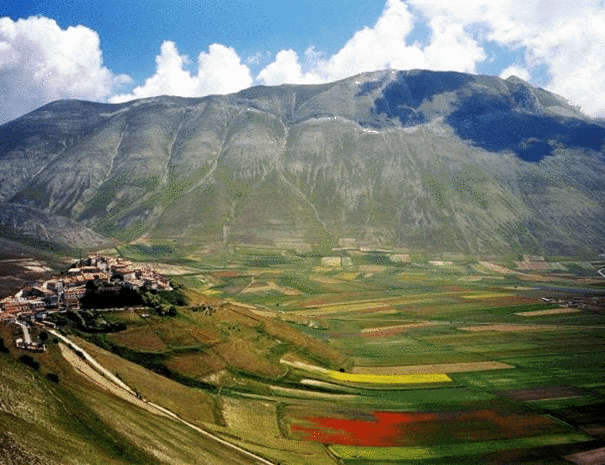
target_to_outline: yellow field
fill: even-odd
[[[442,293],[437,296],[433,294],[424,294],[402,297],[394,297],[376,299],[324,304],[314,306],[303,310],[291,312],[291,313],[302,316],[309,316],[324,315],[334,313],[354,312],[371,310],[375,311],[380,310],[392,310],[391,305],[406,305],[423,304],[435,302],[440,297],[454,296],[459,293],[452,292],[450,293]]]
[[[365,328],[361,330],[361,333],[388,332],[391,330],[402,330],[411,329],[428,326],[438,325],[444,323],[438,322],[433,322],[425,321],[427,322],[422,322],[402,324],[396,325],[384,326]]]
[[[324,306],[317,308],[291,312],[300,316],[307,316],[324,315],[332,313],[347,312],[357,312],[370,309],[374,310],[379,309],[385,309],[390,310],[392,309],[391,305],[384,303],[377,303],[367,302],[369,303],[350,304],[332,305],[325,307]]]
[[[422,274],[414,273],[402,272],[398,274],[399,279],[411,282],[417,282],[428,281],[429,279],[426,275]]]
[[[300,295],[300,291],[292,288],[278,286],[275,282],[271,281],[267,281],[264,285],[260,285],[252,286],[248,287],[241,291],[242,294],[249,293],[257,293],[273,291],[279,292],[285,295],[290,296],[295,296]]]
[[[548,310],[534,311],[523,312],[515,313],[515,315],[524,317],[543,316],[558,314],[576,313],[582,310],[575,308],[562,307]]]
[[[387,267],[382,265],[360,265],[358,268],[360,272],[365,273],[378,273],[383,272],[387,270]]]
[[[397,374],[390,375],[380,374],[373,374],[345,373],[333,370],[329,370],[297,360],[290,353],[280,359],[280,362],[291,366],[297,368],[325,375],[335,380],[358,383],[393,384],[415,384],[445,382],[452,382],[451,378],[444,373],[429,373]]]
[[[340,284],[342,281],[338,279],[334,278],[319,276],[311,276],[310,279],[311,279],[322,284]],[[317,272],[317,270],[314,271]]]
[[[203,290],[202,293],[208,295],[216,295],[221,293],[221,291],[209,289],[205,290]]]
[[[233,299],[223,299],[227,302],[233,306],[238,307],[240,307],[252,310],[256,310],[258,308],[257,307],[253,305],[240,302],[232,300]]]
[[[392,384],[421,384],[428,383],[451,382],[451,378],[447,375],[443,373],[428,373],[418,374],[396,375],[384,375],[366,374],[346,373],[330,370],[328,372],[328,376],[335,380],[359,383]]]
[[[244,399],[225,396],[221,397],[223,417],[229,429],[239,434],[246,434],[254,436],[269,436],[272,438],[280,438],[281,436],[277,422],[276,404],[272,402],[255,401],[248,399]]]
[[[509,297],[512,295],[508,293],[492,292],[483,292],[478,294],[466,295],[462,296],[462,298],[469,299],[480,299]]]
[[[504,274],[511,274],[515,273],[514,271],[505,267],[486,261],[480,261],[479,264],[485,268],[491,271]]]

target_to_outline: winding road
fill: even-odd
[[[132,389],[101,365],[82,348],[66,337],[54,330],[47,330],[66,345],[61,348],[64,357],[75,369],[90,380],[126,400],[153,413],[168,417],[192,429],[226,449],[239,455],[240,459],[237,463],[272,465],[276,465],[276,463],[226,440],[195,425],[181,418],[173,412],[159,405],[146,401],[141,400]],[[65,351],[65,346],[83,357],[88,364],[76,356]]]

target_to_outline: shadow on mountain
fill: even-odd
[[[359,90],[355,97],[361,97],[365,96],[382,87],[386,81],[387,77],[385,76],[378,80],[364,82],[359,86]]]
[[[545,115],[540,98],[528,85],[505,81],[510,92],[490,93],[496,89],[473,89],[472,84],[477,80],[472,75],[450,72],[404,71],[398,73],[396,79],[384,87],[382,97],[377,99],[371,111],[376,116],[385,116],[390,119],[398,119],[402,126],[413,126],[427,122],[427,117],[419,109],[422,103],[444,92],[456,92],[458,96],[456,108],[445,120],[455,131],[458,136],[490,152],[513,151],[518,158],[527,162],[538,162],[551,155],[557,146],[600,151],[605,141],[605,128],[599,125],[576,119],[558,118]],[[365,95],[379,88],[384,82],[381,80],[363,83],[357,96]]]
[[[557,144],[573,148],[600,150],[605,140],[605,127],[577,120],[566,120],[520,111],[516,108],[516,102],[509,102],[504,98],[488,97],[481,95],[473,95],[466,98],[460,102],[458,108],[446,118],[447,123],[452,126],[460,138],[471,141],[475,145],[491,152],[512,151],[521,159],[528,162],[538,162],[552,154]]]
[[[404,71],[398,73],[397,78],[384,88],[382,97],[376,100],[372,112],[378,115],[383,114],[390,118],[398,118],[403,126],[412,126],[426,122],[426,117],[416,109],[425,101],[438,94],[455,91],[472,81],[474,76],[451,72],[438,72],[414,71],[408,72]],[[373,83],[367,83],[368,87],[362,87],[362,91],[369,92]]]

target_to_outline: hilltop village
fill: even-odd
[[[23,329],[23,325],[19,320],[34,320],[43,321],[47,313],[54,312],[75,311],[80,309],[80,302],[90,289],[105,286],[110,286],[117,290],[126,288],[135,290],[143,288],[154,290],[172,290],[170,281],[147,265],[135,264],[127,259],[98,255],[92,255],[87,258],[78,261],[64,273],[49,280],[25,287],[13,296],[0,300],[0,322],[19,324]],[[20,342],[26,348],[36,349],[35,344],[28,341],[27,332],[24,328],[25,341]]]

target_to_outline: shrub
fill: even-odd
[[[38,362],[30,356],[28,355],[23,355],[19,357],[19,361],[20,361],[31,368],[35,370],[39,370],[40,366],[39,362]]]
[[[9,353],[9,350],[5,345],[4,341],[1,337],[0,340],[0,353]]]

